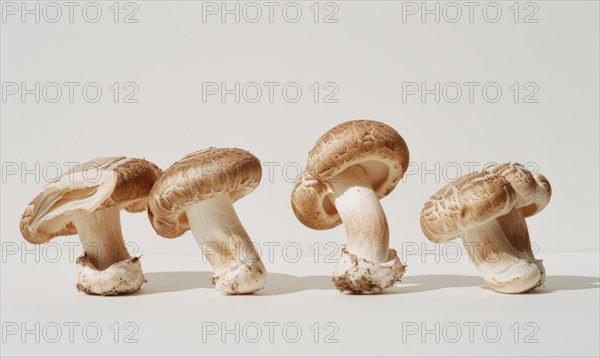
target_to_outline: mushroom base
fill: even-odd
[[[527,292],[543,285],[543,275],[535,261],[531,261],[524,264],[520,263],[514,264],[507,269],[500,272],[496,272],[492,274],[487,274],[481,269],[485,282],[493,289],[498,292],[508,294],[517,294]]]
[[[77,264],[82,267],[78,275],[77,289],[91,295],[115,295],[128,294],[139,290],[142,284],[147,282],[143,274],[139,257],[130,258],[113,264],[109,267],[103,270],[98,270],[90,261],[86,254],[77,259]]]
[[[540,261],[534,259],[526,252],[519,252],[510,244],[500,226],[496,220],[491,220],[462,233],[463,242],[471,259],[482,274],[486,283],[497,292],[511,294],[522,293],[543,285],[543,266]]]
[[[342,246],[342,253],[334,273],[333,281],[337,289],[341,292],[348,292],[354,294],[376,294],[391,286],[401,279],[405,271],[406,267],[399,259],[395,250],[389,248],[388,260],[380,263],[375,263],[348,252],[346,246]]]
[[[525,218],[520,208],[513,208],[508,214],[501,216],[496,219],[501,228],[512,247],[516,250],[518,256],[523,257],[537,266],[541,273],[541,277],[539,283],[534,288],[539,287],[544,285],[546,273],[542,261],[535,258],[532,250],[530,238]]]
[[[252,263],[242,262],[234,265],[230,269],[212,277],[212,282],[215,286],[216,290],[226,295],[237,295],[250,294],[258,291],[264,288],[267,280],[266,275],[266,270],[262,261],[258,260]]]

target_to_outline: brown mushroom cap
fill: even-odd
[[[409,160],[409,153],[406,143],[396,130],[381,122],[366,120],[355,120],[340,124],[327,132],[319,139],[309,153],[306,169],[296,182],[292,192],[292,208],[297,218],[305,225],[314,229],[327,229],[332,228],[340,224],[341,220],[332,201],[326,184],[343,171],[355,165],[362,167],[378,198],[383,198],[393,190],[406,171]]]
[[[552,193],[551,185],[547,179],[542,174],[536,173],[534,176],[537,186],[536,193],[532,200],[527,206],[521,207],[521,211],[525,217],[529,217],[534,215],[540,212],[546,207],[550,200]]]
[[[341,219],[332,201],[328,196],[330,193],[325,184],[315,179],[304,169],[301,177],[298,178],[292,190],[292,208],[295,215],[301,223],[308,227],[321,230],[334,228],[341,223]]]
[[[538,213],[544,209],[550,201],[551,195],[551,186],[547,179],[539,173],[533,174],[519,163],[505,163],[505,164],[489,166],[486,170],[489,172],[495,172],[505,177],[515,191],[518,200],[515,203],[515,207],[520,209],[525,217],[529,217]]]
[[[23,214],[20,223],[21,234],[29,242],[35,244],[45,243],[55,237],[60,236],[77,234],[77,230],[68,214],[76,210],[84,210],[90,212],[114,206],[121,206],[130,212],[136,212],[143,211],[147,206],[147,198],[153,184],[162,173],[160,169],[152,163],[142,159],[119,157],[108,157],[91,160],[76,166],[47,185],[31,202]]]
[[[152,225],[158,234],[167,238],[179,237],[190,228],[185,212],[187,208],[201,201],[223,194],[229,194],[233,202],[253,191],[258,185],[261,179],[262,169],[259,159],[247,151],[235,148],[209,148],[189,154],[168,168],[155,184],[150,193],[148,214]]]
[[[521,165],[517,163],[507,163],[499,165],[494,165],[472,174],[467,174],[442,188],[427,201],[422,209],[420,222],[423,233],[432,241],[439,243],[446,242],[457,237],[462,233],[490,220],[506,214],[514,208],[520,208],[526,217],[535,209],[534,215],[546,206],[550,197],[550,187],[546,179],[540,174],[533,175]]]

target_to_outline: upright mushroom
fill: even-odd
[[[248,151],[232,148],[210,148],[189,154],[168,168],[151,190],[148,212],[151,224],[160,236],[168,238],[177,238],[190,229],[193,235],[215,272],[212,281],[218,291],[227,295],[249,294],[262,289],[266,283],[266,270],[251,240],[234,210],[233,203],[254,190],[260,182],[262,171],[260,161]]]
[[[146,209],[148,194],[153,184],[162,172],[157,166],[145,160],[121,157],[97,158],[80,164],[50,183],[33,200],[26,209],[20,222],[20,227],[23,237],[32,244],[43,244],[58,236],[79,234],[85,255],[76,260],[81,267],[78,277],[77,289],[89,294],[106,295],[126,294],[138,290],[145,281],[138,256],[131,259],[123,240],[120,219],[120,210],[124,209],[130,212],[140,212]]]
[[[400,261],[395,250],[389,248],[389,229],[384,211],[379,201],[393,190],[405,172],[409,161],[408,147],[402,137],[392,128],[380,122],[367,120],[354,120],[339,125],[330,130],[319,139],[309,153],[307,166],[293,187],[291,198],[292,208],[298,220],[309,228],[321,230],[334,228],[343,222],[347,234],[348,242],[342,249],[342,253],[334,273],[333,281],[338,291],[359,294],[371,294],[378,293],[399,281],[406,268]]]
[[[423,233],[434,243],[444,243],[461,236],[471,258],[482,274],[486,283],[496,291],[504,293],[521,293],[543,285],[544,281],[545,271],[541,261],[534,258],[524,217],[528,217],[542,210],[550,200],[551,190],[548,181],[540,174],[533,175],[521,165],[516,163],[489,166],[481,171],[466,175],[442,188],[427,201],[422,209],[420,222]]]

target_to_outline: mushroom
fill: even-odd
[[[259,184],[262,173],[261,162],[248,151],[234,148],[210,148],[189,154],[168,168],[154,186],[150,194],[148,214],[151,224],[159,235],[166,238],[176,238],[191,229],[193,236],[214,270],[212,281],[218,291],[227,295],[249,294],[262,289],[266,283],[266,270],[249,236],[239,219],[233,207],[233,202],[252,192]]]
[[[39,195],[35,197],[26,209],[20,221],[21,233],[28,242],[34,244],[43,244],[58,236],[78,234],[85,253],[76,260],[81,267],[78,277],[77,289],[89,294],[102,295],[126,294],[138,290],[145,281],[140,262],[138,257],[131,258],[123,240],[120,219],[120,210],[124,209],[130,212],[140,212],[146,209],[148,194],[153,184],[162,172],[157,166],[145,160],[121,157],[108,157],[95,159],[76,166],[46,186]]]
[[[489,166],[481,171],[463,176],[441,189],[424,204],[420,220],[422,230],[429,240],[436,243],[445,243],[460,236],[471,259],[482,274],[487,284],[495,290],[502,293],[521,293],[543,285],[545,270],[541,261],[534,258],[524,217],[530,216],[542,210],[550,200],[551,190],[548,181],[540,174],[533,175],[521,165],[516,163]]]
[[[409,159],[408,147],[402,137],[392,128],[380,122],[367,120],[354,120],[339,125],[330,130],[319,139],[309,153],[307,166],[294,185],[291,196],[292,208],[299,221],[310,228],[320,230],[331,229],[343,222],[347,236],[347,245],[343,246],[340,259],[335,269],[333,281],[338,291],[359,294],[375,294],[391,286],[401,278],[405,270],[405,265],[401,263],[395,250],[389,248],[389,230],[386,217],[379,200],[387,195],[394,189],[406,170]]]

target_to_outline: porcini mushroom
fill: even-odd
[[[378,293],[399,281],[406,269],[399,259],[395,250],[389,248],[389,230],[386,216],[379,200],[387,195],[394,189],[406,170],[409,159],[408,147],[402,137],[392,128],[380,122],[367,120],[354,120],[339,125],[330,130],[319,139],[309,153],[307,166],[294,185],[291,196],[292,208],[298,220],[309,228],[321,230],[334,228],[343,222],[348,240],[346,245],[342,247],[341,257],[335,269],[333,281],[338,291],[359,294],[371,294]]]
[[[43,244],[58,236],[78,234],[85,254],[77,259],[77,264],[82,267],[78,275],[77,289],[89,294],[104,295],[126,294],[138,290],[145,281],[140,262],[138,257],[131,258],[123,239],[120,220],[120,210],[124,209],[130,212],[140,212],[146,209],[148,193],[156,180],[162,173],[157,166],[145,160],[121,157],[111,157],[92,160],[75,167],[47,185],[33,200],[26,209],[20,222],[20,227],[23,237],[32,244]]]
[[[517,162],[487,167],[481,171],[466,175],[442,188],[427,201],[422,209],[420,222],[422,230],[428,239],[436,243],[444,243],[461,236],[471,259],[482,274],[486,283],[496,291],[504,293],[521,293],[543,285],[545,270],[540,260],[534,258],[524,217],[537,213],[547,205],[551,193],[549,183],[541,174],[533,175]]]
[[[260,161],[248,151],[231,148],[209,148],[188,155],[168,168],[151,190],[148,212],[151,224],[160,236],[168,238],[176,238],[191,229],[193,235],[214,270],[212,281],[218,291],[228,295],[250,294],[262,289],[266,283],[266,270],[249,236],[234,210],[233,203],[254,190],[260,182],[262,171]]]

